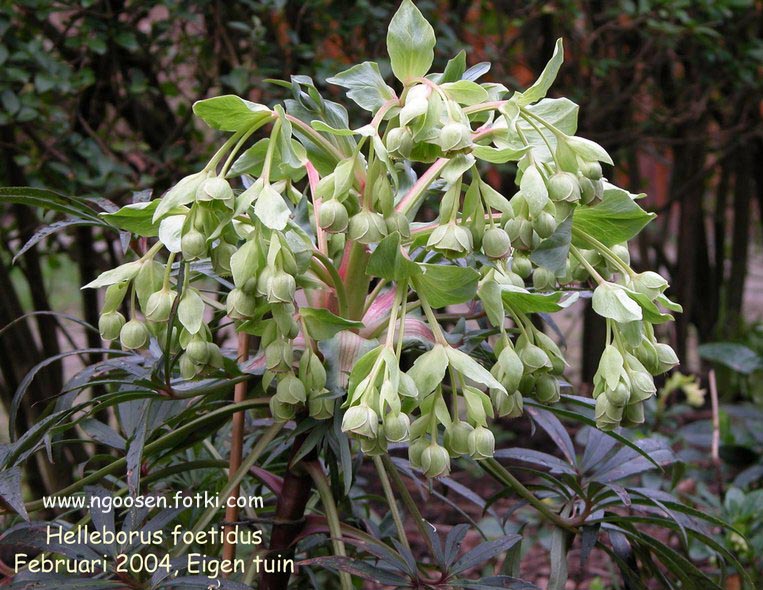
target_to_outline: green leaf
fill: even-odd
[[[419,394],[419,400],[431,393],[442,381],[448,366],[448,357],[444,346],[438,343],[429,351],[418,357],[411,368],[408,373],[415,383]]]
[[[621,372],[623,368],[623,357],[617,348],[612,345],[607,345],[600,359],[597,375],[604,379],[608,389],[613,390],[617,385],[620,379]]]
[[[520,189],[525,197],[532,215],[536,215],[541,212],[549,201],[548,190],[542,176],[535,165],[530,165],[524,172],[520,181]]]
[[[503,306],[501,289],[499,284],[493,280],[486,280],[478,288],[477,294],[481,301],[486,314],[492,325],[497,326],[502,326],[505,318],[505,311]]]
[[[106,213],[102,214],[102,218],[106,220],[111,225],[121,230],[126,231],[139,236],[148,237],[153,237],[158,235],[159,225],[152,220],[154,213],[161,200],[157,199],[152,201],[132,204],[125,206],[113,213]]]
[[[418,272],[418,267],[413,263],[403,256],[400,247],[400,233],[394,232],[382,240],[370,256],[366,270],[366,275],[379,277],[391,281],[400,281],[409,277],[412,272]]]
[[[332,77],[326,79],[327,83],[338,85],[348,89],[347,96],[362,108],[374,113],[387,101],[395,97],[394,90],[385,83],[377,64],[373,62],[362,62]]]
[[[568,147],[583,159],[591,161],[601,161],[613,166],[613,160],[603,147],[596,143],[583,137],[573,136],[569,136],[564,139]]]
[[[739,373],[746,374],[750,374],[757,370],[763,369],[763,357],[748,347],[741,344],[729,342],[714,342],[700,345],[698,349],[700,355],[703,359],[726,366]]]
[[[0,471],[0,498],[14,511],[28,521],[29,517],[23,499],[21,481],[21,469],[19,465]]]
[[[177,315],[180,322],[190,334],[196,334],[200,330],[202,325],[205,305],[199,293],[194,289],[186,289],[182,295],[178,307]]]
[[[630,298],[625,288],[619,285],[608,282],[602,282],[594,291],[592,299],[592,307],[594,311],[602,317],[609,318],[621,323],[639,320],[643,318],[642,308],[634,300]]]
[[[434,47],[436,42],[434,30],[411,0],[403,0],[402,4],[391,20],[387,36],[387,47],[393,73],[401,82],[405,83],[411,79],[426,75],[430,68],[434,59]]]
[[[264,125],[272,116],[272,111],[266,106],[248,101],[234,95],[224,95],[194,102],[193,109],[194,113],[212,128],[224,131],[237,131],[250,129],[254,126]]]
[[[124,281],[133,279],[137,275],[143,263],[139,260],[126,263],[112,269],[106,271],[101,274],[95,279],[86,285],[81,289],[92,288],[100,288]]]
[[[488,93],[483,87],[476,83],[468,80],[458,80],[460,81],[441,84],[441,88],[450,99],[462,105],[470,106],[484,102],[488,100]]]
[[[312,338],[316,340],[325,340],[329,339],[342,330],[361,329],[364,327],[364,323],[357,321],[352,321],[338,316],[326,309],[320,308],[300,307],[299,311],[307,327],[307,331]]]
[[[579,234],[584,233],[598,240],[608,247],[628,241],[638,234],[656,215],[645,211],[636,203],[632,195],[626,191],[613,185],[606,183],[602,202],[594,207],[579,207],[575,210],[573,220],[573,244],[585,248],[591,247]]]
[[[437,308],[467,302],[474,298],[476,293],[479,274],[476,270],[470,267],[462,267],[446,265],[420,263],[416,266],[421,270],[421,274],[415,275],[414,280],[416,291],[424,295],[430,306]]]
[[[265,185],[256,200],[254,206],[254,213],[267,228],[278,230],[283,230],[286,226],[291,213],[282,196],[269,185]]]
[[[569,216],[557,226],[557,228],[551,236],[541,242],[539,246],[531,253],[530,258],[536,265],[544,267],[558,274],[564,271],[568,257],[571,243],[572,216]]]
[[[545,97],[549,89],[553,83],[563,62],[564,56],[562,39],[560,37],[556,42],[553,54],[543,71],[539,77],[532,86],[522,93],[518,93],[515,98],[519,105],[524,106],[531,104]]]
[[[32,187],[0,187],[0,203],[11,203],[40,208],[44,210],[49,210],[67,214],[76,217],[94,221],[99,224],[103,223],[86,201],[80,198],[62,195],[53,191]]]
[[[473,155],[478,159],[492,163],[501,164],[511,161],[518,161],[528,151],[527,147],[516,148],[512,147],[498,148],[494,148],[489,146],[475,145],[472,151]]]
[[[496,389],[505,392],[505,388],[488,370],[467,354],[459,350],[449,346],[446,351],[449,364],[460,373],[469,379],[492,389]]]
[[[455,82],[461,79],[466,70],[466,52],[462,49],[455,57],[449,60],[440,79],[434,81],[441,83]]]
[[[559,302],[562,296],[562,292],[542,293],[532,293],[523,288],[510,285],[501,285],[502,297],[505,303],[511,307],[514,311],[527,314],[532,313],[553,313],[564,308]]]

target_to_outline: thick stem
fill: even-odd
[[[307,434],[301,434],[295,438],[291,451],[289,461],[289,466],[284,477],[280,495],[278,497],[269,546],[270,559],[291,559],[294,554],[294,542],[304,526],[304,516],[306,507],[312,492],[312,478],[302,465],[316,459],[316,449],[312,450],[300,461],[292,466],[292,462],[305,440]],[[290,577],[290,571],[268,573],[263,571],[259,586],[260,590],[286,590]],[[273,568],[277,570],[282,568]]]
[[[348,308],[347,319],[361,321],[370,282],[370,278],[365,271],[369,255],[365,245],[355,242],[350,246],[348,263],[346,269],[346,273],[344,277]]]
[[[229,485],[233,484],[230,497],[238,498],[240,490],[240,483],[232,481],[241,465],[243,450],[245,412],[241,411],[233,415],[232,422],[230,455],[229,460]],[[222,554],[224,560],[231,560],[235,558],[236,544],[228,542],[227,533],[237,529],[236,524],[227,524],[224,529],[226,533]],[[238,336],[238,361],[243,362],[247,357],[249,346],[249,335],[241,332]],[[241,381],[234,386],[234,403],[239,403],[245,401],[247,390],[247,381]],[[238,517],[238,509],[235,504],[226,506],[225,517],[226,523],[234,523]]]

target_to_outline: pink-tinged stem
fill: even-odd
[[[398,212],[406,213],[414,206],[416,202],[424,193],[428,187],[437,177],[441,171],[450,160],[446,158],[438,158],[429,168],[416,182],[398,204],[396,208]]]

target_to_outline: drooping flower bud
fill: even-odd
[[[580,171],[582,175],[591,180],[600,180],[603,174],[601,164],[596,161],[584,161],[580,167]]]
[[[557,225],[556,218],[550,213],[546,211],[542,211],[537,215],[535,216],[532,222],[533,230],[537,233],[540,238],[544,239],[549,237],[556,231]]]
[[[495,439],[493,433],[488,429],[482,426],[477,426],[468,436],[469,455],[476,460],[482,460],[492,458],[495,452]]]
[[[556,173],[550,177],[548,184],[548,190],[549,198],[555,202],[563,202],[574,203],[578,202],[581,198],[580,186],[575,175],[564,171]]]
[[[129,281],[123,281],[109,286],[106,290],[104,299],[104,303],[101,312],[104,314],[115,311],[119,308],[123,301],[129,285]]]
[[[556,277],[554,272],[544,267],[537,267],[533,272],[533,286],[536,291],[543,291],[552,290],[556,285]]]
[[[613,390],[605,390],[604,394],[609,402],[612,406],[622,407],[626,405],[630,398],[630,391],[624,382],[620,380]]]
[[[111,311],[101,315],[99,319],[99,331],[103,339],[108,340],[115,340],[120,337],[120,333],[126,321],[123,315],[117,311]]]
[[[545,404],[552,404],[558,402],[560,398],[560,387],[558,379],[547,373],[543,373],[536,376],[535,388],[538,401]]]
[[[249,318],[254,315],[257,306],[257,302],[255,297],[246,293],[241,289],[233,289],[228,295],[226,299],[226,308],[228,316],[234,319],[239,319],[244,320]]]
[[[468,455],[470,453],[468,440],[473,428],[469,423],[461,420],[454,420],[451,424],[446,427],[443,440],[447,449],[453,457],[464,455]]]
[[[667,282],[660,274],[650,271],[646,271],[636,275],[631,279],[630,288],[639,293],[646,295],[651,300],[653,300],[663,293],[668,286]]]
[[[268,287],[267,298],[269,303],[291,303],[294,299],[294,295],[296,291],[296,283],[293,276],[282,271],[277,271],[273,273],[268,282]]]
[[[472,146],[472,133],[470,128],[462,123],[452,121],[443,126],[439,136],[439,145],[444,152],[458,151],[468,148]]]
[[[493,389],[491,392],[491,399],[494,407],[499,417],[504,417],[513,418],[521,416],[523,412],[523,396],[518,390],[508,394],[502,391]]]
[[[309,416],[317,420],[325,420],[333,417],[335,405],[335,398],[331,398],[329,390],[324,390],[318,393],[310,393],[308,397],[308,402]]]
[[[473,248],[473,244],[471,232],[464,227],[453,222],[449,222],[438,226],[432,233],[426,245],[449,256],[461,257],[471,252]]]
[[[141,349],[147,345],[150,337],[149,331],[144,323],[136,319],[132,319],[123,325],[119,334],[120,340],[124,348],[132,350]]]
[[[277,394],[280,400],[289,403],[295,404],[304,403],[307,398],[304,384],[293,374],[289,373],[280,380],[277,386]]]
[[[545,351],[539,347],[532,344],[527,344],[519,351],[519,355],[525,367],[525,372],[533,372],[542,369],[550,369],[552,366],[549,358]]]
[[[375,438],[378,428],[378,417],[375,411],[367,405],[361,404],[347,409],[343,418],[342,425],[342,431],[351,433],[368,438]]]
[[[276,395],[271,397],[269,404],[273,419],[278,422],[285,422],[294,418],[296,414],[296,409],[295,405],[283,401]]]
[[[229,184],[224,178],[218,177],[211,177],[202,182],[196,192],[196,200],[201,201],[207,201],[216,200],[223,201],[231,209],[234,203],[234,194]]]
[[[403,240],[409,239],[411,235],[409,222],[406,216],[401,212],[393,211],[390,215],[385,218],[385,222],[388,233],[398,232]]]
[[[320,227],[325,231],[331,233],[336,233],[343,232],[347,229],[349,222],[349,217],[345,206],[337,200],[331,199],[320,204],[319,211],[319,217],[318,222]]]
[[[593,182],[584,176],[579,174],[577,179],[580,189],[581,199],[581,203],[585,205],[591,205],[596,197],[596,191]]]
[[[531,260],[526,255],[515,251],[511,263],[511,270],[523,279],[527,279],[531,274],[533,269]]]
[[[270,371],[275,372],[284,372],[290,368],[292,359],[292,348],[288,341],[280,339],[276,339],[266,346],[265,351],[266,368]]]
[[[367,210],[362,210],[351,218],[349,224],[349,236],[351,240],[364,244],[370,244],[380,242],[387,234],[387,228],[384,219],[380,214]]]
[[[427,478],[434,478],[443,476],[447,476],[450,472],[450,457],[448,451],[443,447],[432,441],[427,447],[423,449],[420,459],[420,467],[422,471]]]
[[[236,251],[236,247],[232,244],[222,241],[217,246],[212,249],[211,254],[211,260],[214,271],[220,276],[225,277],[230,276],[232,272],[231,267],[231,257]]]
[[[674,350],[669,345],[662,343],[656,343],[654,346],[656,350],[659,364],[659,372],[663,373],[671,369],[679,364],[679,360]]]
[[[503,229],[496,227],[491,227],[485,231],[482,241],[482,251],[490,258],[496,259],[503,258],[509,255],[511,251],[511,242],[507,232]]]
[[[209,359],[209,351],[206,340],[200,336],[201,332],[194,335],[186,346],[185,353],[191,361],[198,365],[206,365]]]
[[[411,131],[408,127],[396,127],[387,132],[385,139],[385,145],[390,155],[397,158],[408,159],[413,148],[413,137]]]
[[[415,468],[421,469],[421,459],[423,451],[429,446],[429,442],[426,438],[422,437],[412,441],[409,445],[408,449],[409,463]]]
[[[360,444],[361,450],[365,455],[373,457],[376,456],[380,456],[386,453],[387,449],[387,441],[384,430],[385,430],[383,426],[379,425],[375,436],[371,438],[364,437],[360,438]]]
[[[179,367],[180,373],[182,378],[186,380],[190,380],[194,378],[201,368],[194,363],[188,356],[187,354],[180,355],[179,363]]]
[[[514,392],[518,387],[524,371],[524,365],[521,359],[511,345],[505,345],[498,356],[497,361],[491,371],[498,381],[503,385],[507,392]]]
[[[395,413],[391,412],[384,417],[384,430],[387,441],[393,443],[403,442],[409,439],[410,423],[410,419],[407,414],[399,412]]]
[[[147,319],[153,322],[163,322],[168,320],[177,293],[167,288],[163,288],[149,295],[144,312]]]
[[[181,250],[184,258],[189,261],[205,256],[207,249],[206,239],[203,234],[194,228],[191,228],[188,232],[183,235],[181,239]]]

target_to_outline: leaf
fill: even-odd
[[[16,260],[41,241],[51,235],[63,229],[70,227],[88,225],[94,225],[94,222],[73,218],[55,222],[49,225],[44,226],[37,230],[14,256],[11,262],[15,264]]]
[[[385,586],[391,586],[400,588],[407,587],[407,582],[405,578],[387,570],[370,564],[362,560],[340,556],[331,556],[327,557],[320,557],[298,561],[298,565],[303,566],[315,565],[325,568],[346,572],[354,576]]]
[[[460,80],[455,82],[444,83],[440,87],[450,99],[462,105],[468,106],[478,104],[487,101],[489,97],[487,92],[483,87],[476,83],[468,80]]]
[[[564,426],[556,416],[551,411],[544,408],[536,407],[531,407],[527,410],[534,422],[544,430],[562,452],[570,464],[574,465],[576,460],[575,450],[571,439]]]
[[[641,320],[643,316],[641,308],[634,300],[629,297],[624,288],[619,285],[605,281],[599,285],[594,291],[592,299],[592,307],[595,312],[603,317],[612,319],[620,323]]]
[[[393,17],[389,26],[386,42],[392,70],[397,79],[404,83],[413,78],[421,77],[427,74],[434,59],[434,47],[436,42],[434,30],[411,0],[403,0],[402,4]]]
[[[178,253],[182,251],[181,244],[182,232],[186,219],[186,215],[171,215],[161,220],[159,224],[158,235],[159,240],[169,252]]]
[[[549,201],[548,190],[542,177],[536,166],[530,164],[524,172],[520,181],[520,188],[528,204],[531,215],[538,215],[544,208]]]
[[[374,113],[387,101],[396,97],[393,89],[386,84],[379,70],[378,64],[368,61],[356,65],[332,77],[326,79],[327,83],[338,85],[348,89],[347,96],[362,108]]]
[[[564,308],[566,306],[559,303],[562,296],[562,292],[542,293],[532,293],[523,288],[512,285],[503,285],[502,283],[501,288],[503,301],[515,312],[528,314],[533,313],[553,313]]]
[[[565,590],[568,575],[567,552],[567,531],[559,527],[555,527],[551,534],[550,559],[551,565],[551,569],[547,587],[548,590]]]
[[[626,191],[611,184],[605,183],[603,201],[594,207],[579,207],[575,210],[573,220],[573,244],[584,248],[591,247],[580,234],[585,234],[591,236],[609,247],[628,241],[639,233],[656,215],[645,211],[636,203],[632,195]]]
[[[436,308],[467,302],[474,298],[476,293],[479,274],[476,270],[470,267],[462,267],[447,265],[420,263],[416,265],[422,271],[413,278],[417,292],[425,294],[427,301],[431,307]]]
[[[309,335],[316,340],[326,340],[332,338],[334,335],[343,330],[362,329],[365,325],[361,322],[348,320],[338,316],[326,309],[320,308],[300,307],[299,311],[306,324]]]
[[[460,373],[471,380],[486,386],[492,389],[496,389],[505,392],[505,388],[488,370],[467,354],[459,350],[452,347],[447,347],[446,351],[449,364]]]
[[[418,272],[418,267],[403,255],[400,248],[400,236],[399,232],[393,232],[382,240],[370,256],[366,270],[366,275],[379,277],[391,281],[400,281],[409,277],[412,272]]]
[[[103,223],[86,201],[78,197],[66,196],[49,190],[32,187],[0,187],[0,203],[14,203],[58,212],[93,221],[99,225]]]
[[[23,500],[21,484],[21,467],[17,465],[10,468],[0,471],[0,499],[19,515],[27,521],[29,521],[29,517]]]
[[[505,552],[522,539],[521,535],[513,534],[509,534],[499,539],[483,543],[468,552],[456,561],[450,570],[449,574],[454,575],[475,567],[488,561],[500,554]]]
[[[177,312],[177,316],[180,322],[190,334],[194,334],[198,333],[202,325],[205,305],[199,293],[194,289],[186,289],[181,296]]]
[[[102,214],[102,218],[106,220],[109,224],[121,230],[129,232],[133,234],[145,237],[155,237],[158,233],[159,225],[153,221],[153,215],[161,200],[157,199],[149,202],[133,203],[125,206],[115,212]]]
[[[565,473],[571,475],[576,475],[576,471],[572,466],[555,456],[531,449],[523,448],[513,448],[509,449],[503,449],[495,451],[495,458],[506,459],[523,462],[547,468],[552,473]]]
[[[556,42],[553,54],[538,79],[534,82],[532,86],[525,91],[517,94],[514,98],[520,106],[525,106],[531,104],[545,97],[549,89],[553,83],[563,62],[564,57],[563,44],[561,37]]]
[[[254,204],[254,213],[267,228],[278,230],[283,230],[287,225],[291,213],[282,196],[268,184],[263,187]]]
[[[536,265],[544,267],[555,273],[561,273],[564,271],[569,254],[572,232],[572,216],[569,216],[557,226],[556,230],[551,236],[542,241],[536,249],[531,253],[530,258]]]
[[[123,264],[115,268],[106,271],[102,273],[95,279],[86,285],[81,289],[92,288],[99,288],[122,282],[123,281],[131,280],[136,276],[143,263],[139,260]]]
[[[604,379],[609,390],[613,390],[619,382],[623,366],[623,357],[617,348],[612,345],[607,345],[600,359],[597,375]]]
[[[447,62],[446,66],[441,78],[436,82],[443,83],[454,82],[460,80],[466,71],[466,52],[462,49],[458,54]]]
[[[716,342],[703,344],[698,347],[698,351],[701,358],[728,367],[737,372],[743,374],[748,375],[759,369],[763,369],[763,358],[750,348],[741,344],[729,342]]]
[[[438,343],[429,351],[418,357],[407,374],[414,380],[421,399],[430,393],[443,381],[448,365],[448,356],[444,346]]]
[[[528,148],[524,147],[514,148],[516,147],[494,148],[489,146],[475,145],[472,151],[473,155],[478,159],[492,163],[501,164],[511,161],[518,161],[527,152]]]
[[[498,327],[503,326],[505,318],[505,311],[503,305],[500,285],[493,280],[487,280],[480,285],[477,294],[482,304],[486,314],[492,325]]]
[[[194,113],[212,128],[224,131],[238,131],[251,129],[254,125],[263,125],[273,116],[271,110],[266,106],[248,101],[234,95],[223,95],[195,102],[193,106]]]
[[[577,136],[567,136],[564,140],[569,148],[573,150],[580,157],[585,160],[592,161],[600,161],[613,166],[613,161],[611,157],[602,146],[591,140]]]

